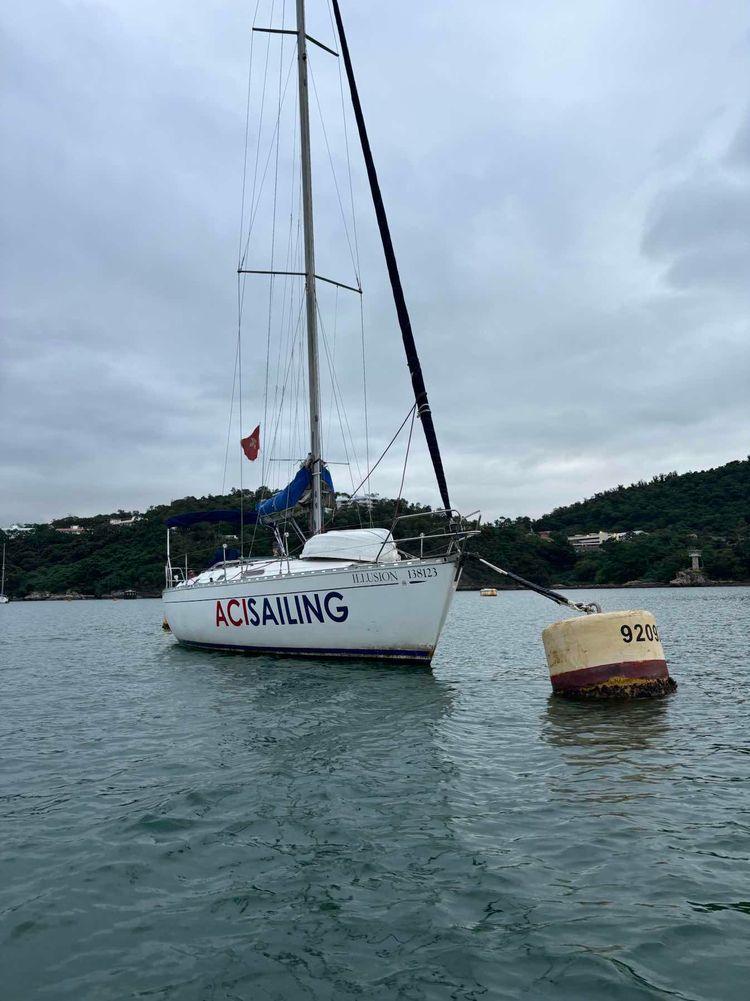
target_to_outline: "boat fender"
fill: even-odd
[[[663,696],[675,690],[676,682],[670,677],[654,615],[644,609],[592,614],[584,617],[559,621],[545,628],[542,636],[554,694],[565,696],[583,696],[599,698],[638,698]]]

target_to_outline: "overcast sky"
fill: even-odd
[[[745,0],[571,0],[567,2],[340,0],[455,506],[493,516],[537,515],[598,491],[666,471],[708,468],[747,455],[750,427],[750,7]],[[236,271],[250,30],[256,3],[236,0],[35,0],[2,7],[0,470],[0,525],[135,508],[222,489],[237,324]],[[354,146],[357,227],[362,239],[372,454],[377,455],[408,409],[410,387]],[[251,322],[244,367],[250,374],[243,404],[247,432],[262,412],[257,376],[265,339],[254,345]],[[406,494],[413,500],[438,500],[421,440],[410,465]],[[353,329],[350,350],[343,330],[338,378],[356,404],[359,331]],[[328,196],[320,208],[319,272],[338,266]],[[395,454],[373,488],[392,496],[401,472]],[[322,91],[332,58],[321,54],[313,66]],[[311,0],[310,30],[331,31]],[[260,472],[248,466],[244,483],[257,486]]]

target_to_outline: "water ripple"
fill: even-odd
[[[534,596],[508,592],[489,602],[469,593],[457,597],[433,671],[370,665],[239,658],[182,650],[161,632],[158,602],[10,604],[1,613],[0,678],[3,688],[0,870],[4,1000],[27,1001],[30,997],[100,1001],[137,997],[186,1001],[328,999],[517,999],[733,1001],[744,997],[750,863],[748,640],[749,589],[627,592],[627,603],[643,604],[656,614],[679,691],[657,702],[584,704],[551,698],[538,634],[559,612]],[[623,607],[623,591],[595,597],[609,608]]]

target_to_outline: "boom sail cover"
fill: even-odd
[[[258,504],[256,510],[259,518],[272,518],[276,515],[281,514],[309,500],[312,489],[312,475],[309,468],[306,464],[298,472],[293,479],[285,488]],[[323,466],[321,472],[321,477],[323,492],[327,492],[331,498],[335,495],[331,476],[327,467]]]

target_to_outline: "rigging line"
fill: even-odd
[[[249,140],[249,129],[252,71],[254,41],[255,33],[251,30],[250,49],[247,83],[245,128],[241,200],[241,205],[238,250],[238,267],[241,261],[245,206],[247,171],[247,160]],[[256,0],[256,5],[252,23],[255,24],[260,3],[260,0]]]
[[[268,168],[279,123],[280,114],[276,119],[263,166],[263,171],[258,189],[256,199],[254,188],[250,205],[250,216],[244,248],[240,262],[240,268],[247,256],[256,216],[259,208],[265,182],[265,176],[268,172]],[[289,61],[289,67],[286,72],[286,78],[283,89],[282,105],[289,85],[289,81],[296,57],[292,51]],[[258,154],[260,147],[260,138],[258,134]]]
[[[450,512],[451,508],[446,478],[423,375],[404,295],[387,218],[364,119],[342,21],[338,0],[332,0],[333,8],[355,116],[379,229],[393,296],[415,397],[442,502],[446,511]]]
[[[410,425],[405,454],[401,480],[391,528],[391,534],[393,534],[401,505],[406,472],[408,463],[416,413],[416,409],[412,414],[412,419]]]
[[[278,343],[278,350],[276,360],[276,378],[274,400],[274,407],[277,403],[279,377],[278,373],[282,371],[282,360],[292,341],[298,320],[299,311],[304,308],[303,303],[304,288],[299,280],[288,278],[289,307],[286,329],[282,330]],[[293,243],[289,240],[289,255],[286,260],[289,267],[298,270],[302,246],[301,191],[301,183],[294,183],[290,192],[291,200],[291,208],[290,225],[294,225],[293,233],[294,239]],[[294,143],[294,154],[296,154],[296,143]]]
[[[275,365],[276,378],[274,384],[274,392],[272,412],[276,414],[279,389],[279,374],[282,370],[282,360],[285,342],[290,342],[294,328],[295,294],[299,284],[286,276],[282,289],[282,312],[279,327],[278,347]],[[299,210],[297,214],[297,225],[295,231],[295,200],[299,204],[299,198],[295,199],[295,192],[297,185],[297,173],[296,168],[298,144],[292,140],[292,165],[290,194],[289,225],[287,238],[286,261],[286,268],[290,270],[299,257],[300,235]],[[293,139],[296,138],[298,115],[298,98],[295,90],[295,99],[293,121]]]
[[[260,200],[273,144],[273,135],[261,182],[261,191],[256,202],[257,171],[260,153],[260,146],[263,129],[263,114],[265,103],[266,86],[268,77],[268,68],[270,40],[270,36],[268,37],[262,96],[255,156],[255,162],[250,217],[247,238],[243,252],[242,247],[242,233],[240,233],[240,244],[238,270],[241,268],[247,254],[257,212],[260,204]],[[243,280],[240,298],[239,309],[239,321],[241,324],[245,293],[245,284]],[[293,63],[291,59],[287,79],[287,86]],[[243,213],[241,222],[244,227],[244,194],[243,197]],[[255,7],[254,24],[257,17],[258,6]],[[277,118],[274,131],[278,128],[279,123]],[[271,9],[271,16],[273,16],[274,0]],[[250,98],[250,93],[248,93],[248,105]]]
[[[340,211],[351,260],[358,286],[361,288],[361,279],[355,259],[337,177],[323,116],[312,66],[309,66],[309,73],[313,88],[319,118],[328,156]]]
[[[268,304],[268,315],[266,345],[266,358],[264,388],[264,401],[263,424],[265,429],[267,421],[267,405],[272,323],[273,319],[273,306],[274,278],[272,274],[269,281]],[[270,254],[271,270],[275,263],[276,223],[278,197],[280,129],[279,127],[275,132],[276,144],[274,182],[272,209],[271,242]],[[285,38],[282,34],[279,57],[277,121],[281,119],[282,87],[283,55]],[[285,0],[282,6],[282,30],[285,24]]]
[[[336,391],[330,353],[325,332],[320,315],[318,310],[318,315],[323,343],[329,368],[329,375],[331,376],[332,400],[336,407],[339,424],[346,461],[349,468],[349,472],[353,486],[354,481],[353,476],[342,418],[339,406],[339,396]],[[357,462],[353,439],[350,432],[351,443],[355,464]],[[362,474],[357,463],[358,475]],[[343,408],[343,399],[340,404]]]
[[[298,307],[296,325],[294,319],[296,299],[300,283],[285,278],[282,294],[282,317],[279,332],[276,366],[277,377],[274,381],[274,396],[272,408],[273,418],[273,428],[271,438],[273,451],[279,436],[284,410],[284,399],[288,390],[289,380],[295,359],[294,354],[303,304],[301,300]],[[295,231],[295,213],[294,204],[299,202],[299,195],[295,200],[295,192],[298,180],[294,168],[291,173],[291,200],[286,259],[287,267],[291,270],[295,262],[299,260],[301,233],[299,206],[297,210],[297,223]],[[294,133],[296,134],[298,114],[298,104],[295,91],[294,120]],[[293,168],[296,162],[297,152],[297,144],[293,142]],[[282,360],[285,356],[287,359],[285,372]],[[280,387],[282,395],[279,402]]]
[[[352,221],[352,228],[356,261],[356,268],[358,274],[361,270],[356,217],[354,202],[352,170],[348,134],[348,128],[343,83],[342,63],[340,59],[337,65],[343,129],[344,133],[345,147]],[[337,37],[330,0],[328,0],[327,5],[334,40]]]
[[[339,408],[339,399],[344,413],[344,420],[350,439],[354,461],[357,467],[357,475],[361,477],[361,469],[357,458],[356,449],[340,387],[331,360],[324,323],[319,308],[316,303],[319,322],[329,367],[334,399],[336,404],[342,438],[347,460],[349,460],[344,428],[341,418],[341,412]]]
[[[294,317],[295,305],[295,294],[298,290],[299,282],[289,282],[289,298],[288,317],[279,331],[277,360],[275,369],[276,375],[274,386],[274,396],[272,408],[273,435],[270,454],[274,452],[281,422],[283,415],[285,390],[290,376],[293,363],[296,341],[299,331],[304,305],[301,296],[297,308],[296,322]],[[300,228],[298,219],[296,238],[295,254],[299,254]],[[284,371],[282,360],[286,356],[286,371]],[[279,396],[281,388],[281,399]]]
[[[238,264],[241,258],[247,182],[247,169],[251,91],[254,47],[254,34],[251,30],[250,49],[247,82],[245,128],[242,179],[241,194],[241,206],[238,241]],[[222,484],[222,495],[225,491],[230,447],[235,395],[237,387],[240,352],[242,309],[243,294],[238,276],[237,294],[238,298],[238,335],[235,356],[231,398],[230,403],[224,466]],[[256,0],[256,5],[252,23],[256,21],[260,0]],[[240,477],[243,469],[240,465]]]
[[[268,66],[270,55],[270,47],[271,39],[269,34],[267,39],[265,63],[264,69],[260,111],[259,114],[258,133],[258,137],[255,150],[255,158],[253,176],[253,182],[251,200],[251,214],[250,229],[252,229],[252,207],[255,203],[258,167],[260,152],[260,145],[263,126],[263,120],[265,104],[266,87],[268,76]],[[273,13],[275,0],[272,0],[271,9],[271,20],[273,17]],[[246,249],[242,256],[242,260],[244,260]],[[253,28],[255,25],[255,18],[253,22]]]
[[[276,222],[278,198],[279,163],[279,156],[281,129],[278,125],[280,121],[282,108],[282,88],[283,60],[285,39],[282,34],[279,56],[277,111],[275,134],[275,156],[270,255],[271,269],[275,266]],[[273,319],[274,288],[275,278],[273,273],[270,277],[268,295],[268,312],[266,346],[266,358],[264,382],[264,389],[263,422],[264,434],[267,426],[268,406],[268,387],[270,360],[271,334]],[[265,450],[264,449],[261,465],[261,483],[264,484],[266,468]],[[251,551],[255,542],[258,526],[256,521],[253,527],[251,542]],[[283,1],[282,8],[282,28],[284,28],[286,0]]]
[[[235,356],[231,395],[229,413],[229,420],[228,424],[222,485],[221,494],[225,495],[227,473],[229,458],[229,453],[231,437],[231,433],[237,378],[238,349],[235,350]],[[239,288],[238,290],[238,298],[239,296]]]
[[[365,455],[366,469],[369,471],[370,462],[369,414],[368,409],[367,380],[367,366],[365,344],[363,300],[360,296],[360,330],[362,361],[363,383],[364,424],[365,428]],[[371,494],[371,489],[369,472],[366,478],[366,493]],[[373,518],[372,513],[372,506],[368,507],[370,527],[372,527]]]
[[[300,400],[304,397],[300,391],[303,381],[303,370],[305,362],[303,346],[300,341],[298,351],[298,363],[296,369],[296,388],[293,395],[294,405],[294,412],[290,415],[289,438],[289,443],[292,448],[290,455],[301,452],[302,448],[293,448],[297,444],[302,445],[304,434],[302,430],[302,421],[300,415]],[[287,477],[289,482],[293,477],[296,464],[292,459],[287,466]],[[298,441],[294,442],[296,437]]]
[[[241,320],[238,321],[237,360],[238,382],[238,411],[240,432],[239,437],[242,437],[243,418],[242,397],[242,353]],[[240,550],[241,558],[244,553],[244,469],[242,461],[243,455],[241,444],[238,441],[239,449],[240,473]]]
[[[251,211],[248,232],[241,261],[241,267],[246,259],[249,248],[250,241],[256,218],[260,205],[264,184],[274,147],[274,143],[277,131],[279,127],[279,116],[276,121],[269,146],[260,183],[257,200],[255,198],[255,190],[253,193],[253,199],[251,202]],[[282,105],[285,98],[296,57],[292,54],[284,87],[284,93],[282,99]],[[258,149],[261,141],[259,137]]]
[[[268,428],[268,390],[270,370],[271,338],[274,295],[274,276],[271,274],[269,283],[268,304],[268,314],[263,402],[263,420],[264,436]],[[276,219],[278,188],[278,176],[280,129],[276,133],[276,152],[274,186],[272,227],[271,260],[272,268],[274,263],[276,232]],[[278,113],[280,117],[281,87],[284,37],[282,37],[281,52],[279,58],[279,87],[278,92],[279,106]],[[261,484],[265,485],[268,462],[266,455],[268,449],[264,448],[262,453],[261,470]],[[251,545],[253,547],[257,535],[258,525],[256,520],[253,529]],[[282,314],[280,330],[283,326],[283,311],[285,303],[285,298],[282,290]],[[285,22],[285,2],[282,7],[282,26]]]
[[[356,213],[354,209],[354,188],[351,176],[351,158],[349,150],[346,106],[343,96],[343,74],[341,68],[341,59],[337,62],[338,76],[338,92],[341,108],[341,122],[343,126],[343,143],[346,154],[346,173],[348,181],[349,206],[351,210],[351,232],[354,243],[354,255],[356,259],[355,271],[357,280],[361,285],[361,266],[359,258],[359,240],[356,227]],[[367,363],[364,342],[364,303],[359,295],[359,336],[361,347],[362,369],[362,398],[364,413],[364,458],[365,468],[369,470],[369,415],[367,403]],[[337,38],[330,1],[327,0],[326,6],[332,37]],[[370,529],[372,526],[372,507],[367,507],[367,513]],[[365,491],[369,494],[371,487],[367,473]]]
[[[338,313],[338,297],[339,291],[337,286],[336,289],[334,311],[333,347],[332,350],[332,360],[335,367],[335,359],[337,343]],[[327,423],[329,431],[332,423],[333,403],[333,394],[331,394],[331,399],[329,403]]]
[[[368,477],[373,473],[387,453],[398,437],[401,431],[414,412],[417,410],[416,401],[412,406],[396,432],[372,468],[369,470],[366,478],[359,483],[353,495],[362,487]]]
[[[271,443],[271,450],[275,451],[277,447],[277,443],[283,444],[284,431],[283,426],[283,405],[290,379],[294,384],[293,373],[293,368],[295,360],[296,344],[296,337],[290,348],[289,355],[285,377],[281,392],[281,405],[275,421],[272,426]]]
[[[300,302],[300,310],[298,316],[294,340],[289,353],[289,357],[282,395],[282,399],[273,429],[272,435],[269,439],[271,443],[268,451],[271,452],[275,449],[277,438],[280,432],[280,425],[283,408],[283,400],[288,380],[293,367],[293,363],[299,332],[301,328],[301,321],[303,306]],[[257,531],[258,523],[256,522],[254,526],[252,541],[254,543]]]
[[[336,45],[338,40],[332,12],[331,7],[330,0],[327,0],[326,6],[329,16],[329,21],[331,28],[332,36],[332,45]]]
[[[268,443],[263,451],[261,476],[263,485],[267,487],[266,473],[270,470],[268,463],[272,460],[271,455],[276,447],[279,425],[282,416],[283,406],[277,410],[276,405],[279,389],[279,378],[274,379],[274,401],[271,412],[276,416],[271,418],[271,425],[269,429],[266,418],[266,439]],[[282,287],[281,295],[282,305],[282,314],[279,326],[279,348],[276,366],[276,372],[281,371],[281,361],[286,328],[286,288]],[[292,319],[294,287],[293,282],[290,289],[289,308],[290,329]],[[267,414],[269,397],[267,380],[264,389],[264,414]],[[293,217],[290,213],[289,231],[287,245],[291,247]],[[267,343],[266,366],[270,368],[270,347]],[[258,523],[256,522],[254,529],[253,540],[257,533]],[[269,487],[269,497],[274,492]],[[285,286],[289,279],[285,279]]]
[[[304,309],[304,303],[300,302],[299,312],[295,326],[294,337],[289,354],[284,381],[282,386],[281,395],[276,421],[274,425],[271,450],[275,449],[276,440],[279,430],[283,408],[284,399],[293,363],[294,354],[301,325],[301,320]]]

